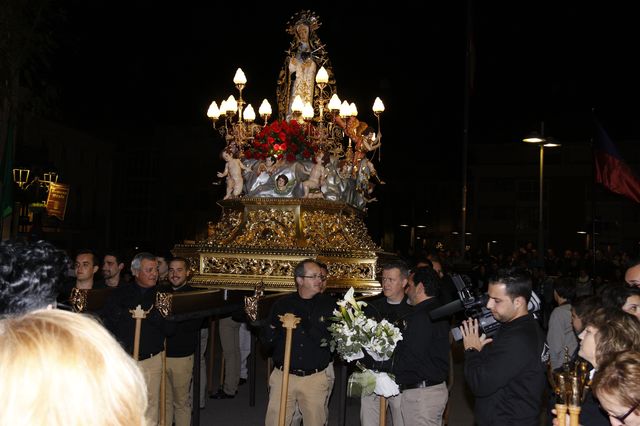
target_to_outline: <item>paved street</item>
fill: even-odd
[[[266,361],[259,357],[257,364],[256,387],[256,402],[254,407],[249,407],[249,383],[241,386],[236,397],[230,400],[219,400],[207,399],[205,408],[201,410],[201,425],[212,426],[218,425],[229,426],[250,426],[263,424],[268,399],[266,385],[267,381],[266,368]],[[457,426],[472,426],[473,422],[471,398],[465,390],[463,374],[462,361],[460,350],[455,350],[454,355],[454,384],[450,405],[449,424]],[[359,416],[360,404],[359,399],[347,398],[345,426],[359,426]],[[339,426],[339,410],[338,391],[336,386],[330,404],[330,426]],[[219,374],[219,359],[216,359],[216,370],[214,371],[215,387],[217,389]],[[339,375],[336,379],[336,385],[339,379]]]

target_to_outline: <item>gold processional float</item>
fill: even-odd
[[[247,79],[239,68],[233,80],[238,92],[238,101],[232,94],[218,105],[213,101],[207,113],[226,142],[222,154],[226,167],[217,177],[226,178],[226,195],[218,204],[223,209],[219,222],[208,222],[207,238],[192,244],[177,244],[171,253],[191,260],[191,284],[204,289],[195,295],[159,293],[155,306],[162,314],[172,319],[198,316],[228,314],[243,297],[253,291],[248,312],[250,319],[256,320],[256,302],[263,291],[282,292],[294,290],[293,272],[297,263],[306,258],[313,258],[326,264],[329,271],[327,287],[330,291],[344,291],[351,287],[365,295],[380,292],[380,283],[376,280],[378,259],[386,255],[369,236],[364,220],[367,204],[375,200],[372,194],[376,183],[382,184],[373,163],[377,151],[379,162],[381,144],[380,117],[385,107],[378,97],[373,104],[373,112],[377,120],[377,131],[358,119],[356,104],[339,100],[333,71],[326,49],[316,32],[322,24],[314,12],[306,10],[292,16],[285,29],[293,36],[278,78],[277,94],[279,117],[270,123],[271,107],[266,98],[258,109],[264,123],[258,125],[253,107],[242,98]],[[73,290],[69,302],[72,310],[79,312],[100,310],[111,289]]]
[[[380,117],[385,108],[379,98],[374,99],[373,112],[377,120],[377,131],[358,119],[356,104],[339,99],[333,70],[325,47],[316,33],[321,24],[317,15],[309,10],[296,13],[287,24],[286,31],[293,36],[277,81],[278,119],[271,122],[272,109],[266,98],[259,108],[262,124],[257,123],[255,109],[242,98],[247,79],[240,68],[233,79],[238,99],[231,95],[219,104],[212,102],[207,114],[226,143],[221,155],[227,164],[217,177],[226,179],[226,195],[218,204],[222,210],[221,219],[208,224],[207,239],[190,244],[177,244],[171,253],[191,260],[192,269],[191,285],[203,288],[278,291],[294,290],[293,272],[296,264],[302,259],[313,258],[325,263],[329,269],[328,290],[344,291],[351,287],[362,293],[378,293],[381,284],[376,280],[378,259],[383,253],[370,237],[364,222],[367,203],[375,200],[372,194],[374,186],[382,183],[372,161],[381,148]]]
[[[385,109],[379,98],[374,99],[373,112],[377,119],[377,131],[358,119],[356,105],[339,99],[333,70],[326,49],[315,32],[321,27],[319,17],[307,9],[292,16],[285,30],[293,36],[277,83],[278,119],[268,123],[273,111],[266,98],[259,108],[262,124],[256,123],[255,109],[242,98],[247,79],[239,68],[233,80],[238,92],[238,100],[232,95],[218,105],[213,101],[207,114],[226,143],[221,155],[226,163],[225,170],[218,173],[218,178],[226,178],[226,195],[219,203],[223,213],[217,222],[208,222],[207,238],[192,244],[177,244],[171,254],[190,259],[192,271],[191,284],[204,290],[181,293],[158,293],[154,307],[164,316],[174,321],[227,315],[244,305],[251,321],[265,317],[273,300],[294,288],[294,267],[304,258],[313,258],[326,264],[329,270],[328,291],[345,291],[351,287],[366,295],[381,291],[377,276],[377,261],[386,254],[371,240],[364,222],[367,204],[375,200],[372,194],[376,183],[382,184],[372,161],[381,148],[380,115]],[[112,289],[81,290],[74,289],[69,300],[72,310],[80,312],[99,311]],[[255,364],[250,370],[250,406],[255,406]],[[195,362],[194,400],[199,400],[199,363]],[[200,339],[196,339],[196,359],[200,359]],[[346,371],[342,371],[341,387],[346,390]],[[199,409],[193,413],[193,424],[199,424]],[[344,395],[340,399],[342,414],[346,408]],[[213,328],[210,328],[209,346],[213,347]],[[138,330],[144,315],[137,317],[134,311]],[[263,291],[272,291],[271,295],[264,296]]]

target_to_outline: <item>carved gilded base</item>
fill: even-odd
[[[380,285],[376,279],[377,247],[370,237],[363,221],[362,212],[344,203],[317,199],[259,198],[239,198],[220,202],[223,212],[221,219],[210,228],[207,240],[191,244],[176,245],[173,250],[174,255],[188,258],[192,264],[192,284],[199,287],[239,289],[253,289],[258,283],[264,283],[264,290],[282,291],[294,289],[293,271],[297,263],[306,258],[313,258],[327,264],[329,270],[328,289],[345,290],[353,286],[357,291],[370,292],[379,291]]]

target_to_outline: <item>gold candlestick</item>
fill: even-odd
[[[579,426],[579,417],[581,409],[581,407],[580,406],[576,406],[570,405],[568,408],[570,416],[570,426]]]
[[[566,422],[567,406],[564,404],[557,404],[555,405],[556,413],[556,417],[558,421],[558,425],[561,426],[566,426]]]

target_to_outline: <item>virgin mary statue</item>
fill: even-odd
[[[316,31],[322,24],[313,11],[300,11],[292,17],[287,25],[287,32],[293,36],[282,68],[279,75],[277,92],[279,116],[281,120],[292,120],[291,106],[296,96],[300,96],[303,103],[310,103],[317,113],[318,109],[317,100],[319,90],[315,83],[316,72],[323,66],[329,73],[329,93],[335,93],[335,85],[328,56],[324,46],[317,36]]]

